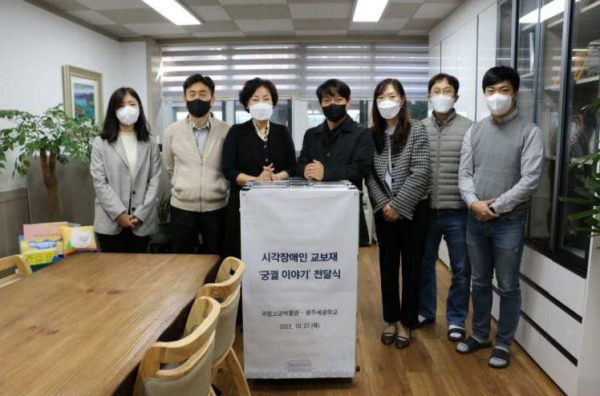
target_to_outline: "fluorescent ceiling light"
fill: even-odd
[[[200,25],[201,21],[175,0],[142,0],[155,10],[175,24],[178,25]]]
[[[538,10],[539,12],[539,21],[543,22],[559,14],[564,12],[565,0],[555,0],[541,7],[541,11],[537,8],[533,11],[525,15],[519,19],[519,24],[532,24],[538,22]],[[579,2],[581,0],[575,0],[575,2]]]
[[[388,0],[358,0],[354,11],[353,22],[375,22],[379,21],[383,12],[387,5]]]

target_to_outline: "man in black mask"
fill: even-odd
[[[222,147],[230,125],[213,117],[210,111],[215,102],[215,85],[210,77],[195,74],[186,79],[183,85],[184,97],[189,114],[186,118],[176,122],[166,129],[164,138],[163,155],[167,171],[171,178],[171,205],[172,249],[173,253],[190,253],[221,254],[225,223],[225,210],[228,198],[229,186],[221,170]]]
[[[309,180],[322,181],[334,181],[349,180],[362,192],[363,180],[370,171],[373,157],[373,144],[370,130],[354,121],[347,113],[351,100],[351,90],[347,84],[337,79],[330,79],[319,86],[316,92],[320,105],[326,118],[322,124],[306,131],[296,173]],[[360,243],[362,247],[369,243],[365,218],[361,202],[360,219]]]

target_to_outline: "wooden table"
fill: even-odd
[[[207,275],[219,262],[219,256],[203,255],[84,254],[80,253],[38,272],[27,278],[0,290],[0,395],[111,395],[139,363],[146,350],[174,321],[183,309],[188,306],[204,283]]]

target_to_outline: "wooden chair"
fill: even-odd
[[[242,396],[250,396],[250,390],[241,365],[233,349],[233,345],[235,338],[235,330],[236,320],[240,297],[241,287],[241,279],[246,265],[241,260],[231,257],[227,257],[223,262],[220,267],[216,277],[215,283],[204,285],[201,289],[199,295],[211,297],[220,302],[221,308],[216,333],[216,337],[213,367],[213,380],[220,369],[228,369],[232,376],[239,395]]]
[[[214,395],[211,385],[211,369],[214,356],[215,338],[215,330],[217,325],[220,309],[219,303],[210,297],[198,297],[195,301],[188,322],[190,329],[189,334],[180,340],[172,342],[157,342],[148,349],[140,364],[134,390],[134,396],[169,396],[173,395],[184,396],[197,396]]]
[[[0,288],[6,286],[19,280],[32,274],[31,268],[23,255],[14,255],[3,258],[0,258],[0,274],[5,271],[16,267],[16,272],[2,278],[0,278]]]

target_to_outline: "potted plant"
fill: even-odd
[[[151,245],[155,246],[154,251],[155,253],[162,252],[168,252],[171,241],[171,236],[169,220],[170,208],[170,195],[165,195],[160,198],[157,208],[159,223],[159,232],[151,237]]]
[[[17,150],[14,166],[13,176],[17,173],[22,176],[26,175],[31,163],[31,159],[38,159],[42,172],[44,184],[47,190],[48,198],[47,205],[50,221],[61,221],[61,212],[58,191],[58,182],[56,174],[56,163],[67,164],[71,158],[88,164],[90,160],[93,139],[99,132],[99,126],[92,120],[88,118],[74,118],[67,115],[62,106],[58,105],[49,109],[40,116],[23,111],[15,110],[0,110],[0,120],[11,122],[14,126],[0,130],[0,172],[4,170],[7,161],[6,152],[13,150]]]

